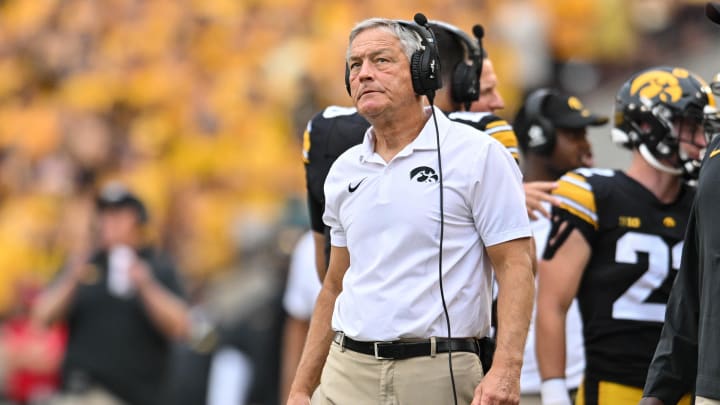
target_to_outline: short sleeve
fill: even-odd
[[[522,176],[516,163],[508,151],[498,142],[492,142],[484,156],[479,156],[473,172],[477,177],[471,185],[470,196],[470,203],[477,230],[485,246],[491,246],[515,239],[532,236],[525,204],[525,198],[522,183]]]
[[[335,178],[333,176],[335,165],[331,169],[326,181],[325,186],[326,199],[325,210],[323,216],[323,221],[330,229],[330,242],[332,246],[345,247],[347,246],[347,240],[345,230],[342,226],[339,215],[339,199],[333,197],[330,192],[332,184],[334,184]]]
[[[554,207],[553,210],[554,223],[569,222],[572,226],[580,231],[588,243],[592,244],[599,226],[596,202],[595,193],[591,184],[586,177],[576,172],[568,172],[559,179],[557,188],[551,193],[562,202],[560,207]],[[555,225],[553,229],[559,228]]]

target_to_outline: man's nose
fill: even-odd
[[[497,90],[493,90],[493,96],[491,104],[492,111],[504,109],[505,107],[504,101],[502,97]]]
[[[374,70],[372,64],[367,61],[363,62],[360,67],[358,72],[358,76],[357,76],[359,80],[363,80],[373,76],[374,72]]]

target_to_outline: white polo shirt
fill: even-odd
[[[335,161],[325,183],[326,207],[323,220],[331,228],[331,242],[333,246],[348,247],[351,263],[343,281],[343,290],[336,300],[331,327],[354,339],[364,341],[384,341],[402,338],[423,338],[447,336],[438,280],[438,254],[440,227],[439,182],[435,128],[430,117],[418,137],[387,163],[374,150],[374,136],[372,127],[367,131],[363,143],[348,150]],[[490,327],[491,289],[491,266],[484,247],[531,235],[519,169],[509,153],[498,141],[472,127],[451,121],[436,107],[442,152],[444,192],[443,285],[450,318],[453,337],[486,337]]]

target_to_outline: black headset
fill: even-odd
[[[423,49],[414,52],[410,60],[410,66],[413,89],[417,95],[424,95],[433,98],[436,90],[442,87],[442,80],[440,72],[440,60],[439,55],[434,37],[430,31],[425,27],[413,22],[401,20],[393,20],[403,27],[413,31],[419,35]],[[346,62],[345,77],[345,83],[347,92],[350,96],[350,69]]]
[[[552,154],[556,141],[555,127],[551,121],[544,116],[542,109],[543,105],[548,97],[552,95],[557,95],[555,91],[548,89],[538,89],[529,95],[525,104],[525,112],[528,123],[527,136],[528,141],[527,146],[527,150],[539,154],[548,156]]]
[[[480,82],[479,78],[482,71],[483,52],[481,40],[483,36],[483,29],[479,24],[472,28],[477,40],[475,41],[463,31],[456,27],[448,23],[441,21],[431,21],[431,24],[445,30],[456,37],[464,46],[466,54],[470,64],[463,60],[458,62],[453,69],[451,88],[451,97],[454,102],[464,104],[466,109],[469,109],[469,105],[474,101],[478,100],[480,93]]]

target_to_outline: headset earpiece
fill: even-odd
[[[539,89],[530,94],[525,104],[525,111],[528,122],[528,141],[527,150],[546,156],[551,155],[554,148],[556,139],[555,128],[551,121],[544,116],[542,109],[547,97],[556,93],[549,89]]]
[[[458,28],[442,21],[431,21],[432,26],[444,30],[459,40],[465,49],[466,59],[459,62],[453,67],[444,67],[453,69],[450,93],[453,102],[464,104],[465,108],[469,109],[471,103],[479,99],[480,93],[480,88],[479,78],[482,68],[483,51],[481,41],[484,34],[483,27],[479,25],[473,26],[473,32],[478,41],[474,40],[464,32]]]
[[[454,102],[465,104],[465,110],[469,109],[469,104],[479,99],[479,70],[474,64],[470,65],[461,60],[455,67],[452,78],[451,96]]]
[[[424,95],[433,98],[436,90],[442,87],[441,68],[439,54],[434,36],[427,26],[427,18],[418,19],[416,14],[415,23],[404,21],[398,21],[402,26],[413,31],[419,35],[423,49],[414,52],[410,61],[411,73],[413,88],[417,95]]]

